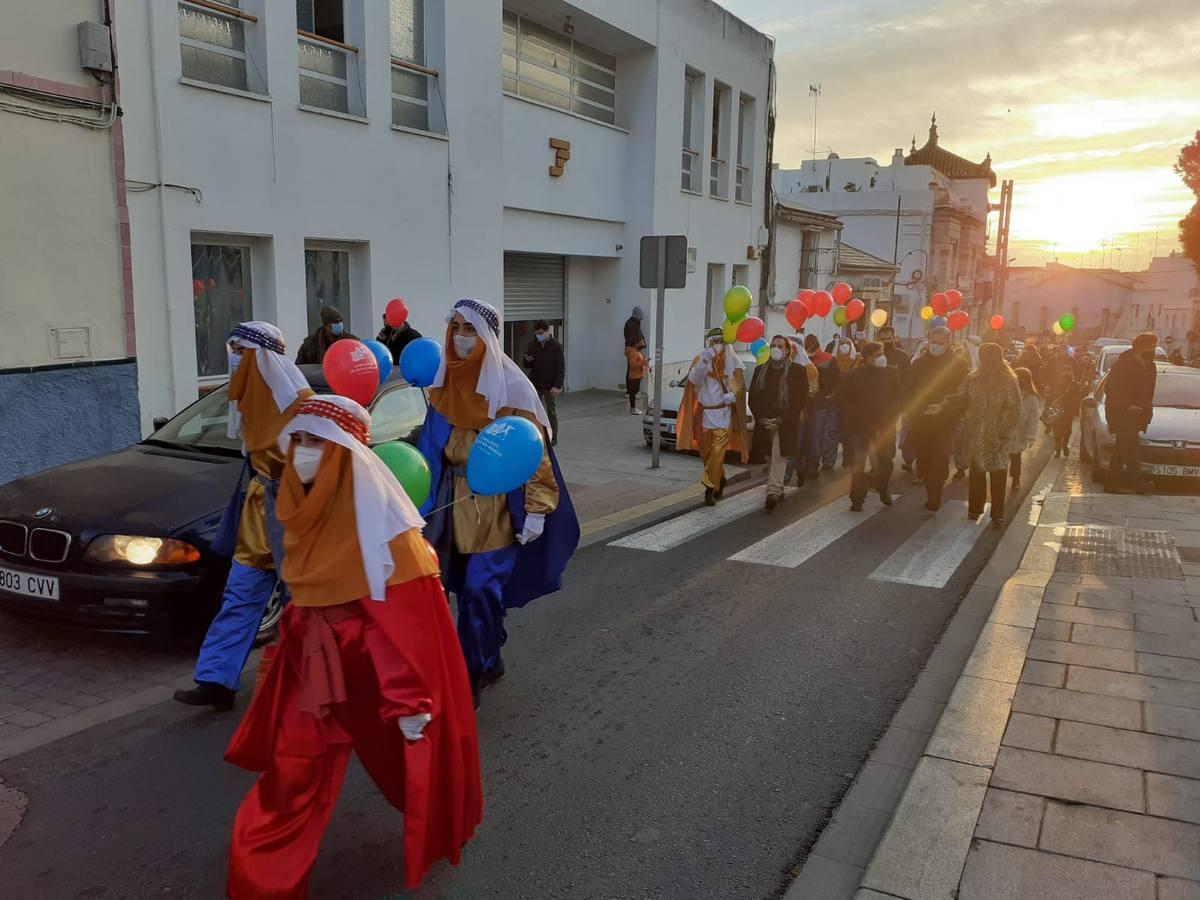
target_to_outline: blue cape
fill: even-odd
[[[520,608],[536,598],[560,590],[563,572],[578,544],[580,535],[579,523],[553,449],[546,445],[559,493],[559,502],[555,511],[547,515],[542,536],[529,544],[518,546],[516,563],[504,593],[505,608]],[[424,536],[437,551],[443,572],[448,572],[454,553],[452,508],[447,507],[453,500],[453,476],[443,452],[452,428],[449,422],[430,405],[417,446],[431,468],[432,486],[430,496],[420,511],[427,521]],[[523,486],[508,493],[508,505],[514,531],[520,535],[526,518]]]

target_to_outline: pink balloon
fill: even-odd
[[[865,304],[859,299],[851,299],[845,306],[846,316],[847,320],[851,322],[855,321],[861,317],[865,311]]]
[[[965,329],[969,322],[969,314],[962,310],[956,310],[951,312],[947,320],[947,327],[953,331],[959,331]]]
[[[765,324],[760,318],[754,317],[748,317],[739,322],[736,333],[736,339],[741,342],[749,343],[759,339],[765,334]]]
[[[360,341],[346,338],[335,342],[327,351],[322,364],[323,372],[330,387],[337,394],[354,400],[365,407],[369,405],[379,387],[380,377],[378,362],[373,353]]]
[[[930,301],[930,305],[934,311],[935,315],[940,316],[946,316],[949,310],[948,299],[947,294],[939,292],[934,294]]]
[[[957,310],[961,305],[963,297],[961,292],[955,289],[951,289],[945,292],[947,299],[948,310]]]
[[[806,302],[800,299],[794,299],[787,304],[785,311],[785,316],[788,322],[794,329],[798,331],[803,327],[804,323],[809,315],[809,310]]]
[[[834,303],[839,306],[845,306],[851,298],[853,291],[851,286],[847,283],[842,282],[834,285],[832,292],[832,298]]]
[[[386,307],[385,314],[387,324],[393,328],[400,328],[408,318],[409,312],[406,302],[398,297],[389,301]]]

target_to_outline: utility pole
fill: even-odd
[[[901,213],[902,193],[898,192],[895,221],[893,259],[893,276],[890,295],[889,323],[894,325],[896,302],[896,285],[898,277],[898,247]],[[912,314],[916,310],[910,310],[910,322]]]
[[[996,250],[997,262],[996,280],[992,303],[992,315],[1003,314],[1003,304],[1007,278],[1009,239],[1013,190],[1013,180],[1002,180],[1000,201],[997,207],[999,213]]]
[[[820,82],[809,86],[809,93],[813,98],[814,103],[813,118],[813,132],[812,157],[814,164],[814,179],[816,175],[815,163],[817,156],[817,138],[818,104],[822,89]]]

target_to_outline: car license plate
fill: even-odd
[[[1143,464],[1142,468],[1147,474],[1168,476],[1191,477],[1200,477],[1200,466],[1188,466],[1169,464]]]
[[[59,587],[59,581],[57,577],[30,573],[0,566],[0,591],[4,591],[41,600],[56,601],[60,600]]]

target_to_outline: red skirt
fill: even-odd
[[[331,813],[352,747],[387,800],[404,815],[405,887],[416,887],[431,864],[444,857],[455,865],[482,817],[482,797],[475,718],[467,673],[440,580],[432,576],[388,587],[386,603],[365,599],[332,607],[289,607],[282,618],[280,643],[253,702],[225,752],[228,762],[264,774],[240,807],[231,848],[228,892],[232,898],[304,897],[321,835]],[[411,743],[403,738],[396,720],[421,713],[433,715],[420,740]]]

